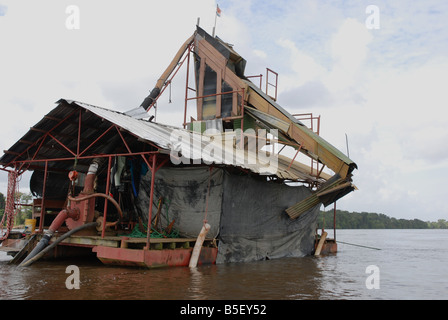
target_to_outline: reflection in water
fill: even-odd
[[[192,300],[205,300],[209,299],[209,298],[204,290],[204,288],[206,285],[206,281],[211,279],[200,269],[196,267],[195,268],[191,268],[189,269],[190,273],[190,281],[189,290],[191,295],[190,295]]]
[[[195,300],[243,299],[319,299],[322,275],[316,257],[306,257],[237,264],[200,266],[196,268],[167,268],[150,270],[133,268],[125,268],[104,266],[93,261],[89,262],[78,263],[80,274],[80,289],[66,289],[65,281],[70,274],[65,272],[67,267],[75,261],[38,262],[29,267],[21,268],[3,263],[0,266],[1,297],[9,299],[48,299],[52,300],[65,299],[104,299],[108,300],[117,299],[144,299],[155,300],[159,299],[180,300],[190,299]]]
[[[318,257],[289,258],[248,263],[237,263],[222,265],[199,266],[193,269],[186,267],[154,269],[145,269],[104,266],[96,260],[74,261],[39,261],[29,267],[21,268],[14,265],[8,265],[5,256],[0,256],[0,299],[8,299],[89,300],[94,299],[117,300],[255,300],[330,299],[447,299],[448,286],[445,274],[445,267],[448,262],[448,250],[444,245],[448,239],[448,230],[425,230],[421,231],[399,230],[342,230],[337,233],[341,241],[351,242],[383,248],[380,252],[346,245],[339,245],[339,253],[331,255]],[[365,285],[367,275],[365,268],[370,265],[377,265],[381,272],[381,290],[368,290]],[[80,289],[66,289],[65,282],[68,276],[65,269],[72,264],[78,265],[80,272]],[[382,236],[378,236],[378,232],[382,232]]]

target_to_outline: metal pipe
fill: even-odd
[[[190,45],[188,50],[187,61],[186,81],[185,100],[184,115],[184,119],[183,124],[184,130],[186,127],[186,117],[187,111],[188,97],[188,93],[189,85],[188,87],[189,79],[190,61],[191,45]]]
[[[35,248],[19,266],[20,267],[26,267],[30,265],[39,259],[61,242],[75,233],[84,229],[94,227],[99,224],[96,222],[92,222],[80,226],[66,233],[60,237],[50,245],[48,247],[47,245],[50,238],[49,238],[44,241],[41,240]]]
[[[115,156],[128,156],[145,155],[149,155],[159,153],[159,151],[148,151],[144,152],[122,153],[111,154],[107,154],[99,156],[97,155],[88,156],[74,157],[58,158],[46,159],[24,160],[20,160],[13,162],[18,164],[21,163],[28,163],[49,162],[62,161],[77,160],[81,160],[98,158],[102,157]]]
[[[123,218],[123,214],[121,209],[119,205],[116,201],[116,200],[111,197],[111,196],[101,193],[95,193],[81,197],[74,198],[69,196],[68,198],[71,202],[72,201],[78,202],[87,200],[91,198],[97,197],[101,197],[104,198],[108,200],[116,207],[121,218]]]
[[[77,151],[76,155],[79,156],[80,149],[81,137],[81,131],[82,115],[82,110],[81,107],[79,111],[78,128],[78,138],[77,147]]]
[[[60,227],[68,217],[69,217],[75,220],[79,219],[79,213],[80,213],[78,209],[71,209],[67,208],[61,211],[53,221],[48,230],[47,230],[42,238],[36,246],[26,258],[25,258],[24,262],[25,262],[33,257],[43,250],[48,245],[49,241],[55,233]]]
[[[118,204],[113,198],[109,196],[110,184],[111,161],[113,159],[110,157],[109,156],[108,162],[108,166],[106,184],[107,199],[112,199],[114,202],[114,204],[117,208],[121,216],[121,220],[123,216],[121,212],[121,209]],[[104,223],[103,225],[101,237],[104,238],[105,234],[106,223],[107,215],[108,202],[107,201],[104,205],[103,219]]]
[[[336,200],[334,203],[334,216],[333,222],[334,238],[335,243],[336,241]]]
[[[144,108],[148,112],[155,103],[160,95],[163,87],[166,83],[168,78],[175,69],[185,52],[189,47],[194,40],[196,33],[196,31],[182,46],[178,51],[171,63],[164,72],[158,80],[155,86],[147,97],[143,101],[140,106]]]
[[[41,208],[39,226],[39,231],[41,232],[43,231],[45,214],[45,198],[46,194],[45,193],[47,177],[48,169],[48,161],[45,161],[44,179],[43,183],[43,187],[41,203]]]
[[[67,218],[70,218],[74,220],[78,220],[80,215],[80,212],[78,208],[70,209],[72,208],[68,208],[61,210],[51,224],[47,232],[46,233],[53,235],[62,225]]]

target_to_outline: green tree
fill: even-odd
[[[398,219],[389,217],[383,213],[355,212],[349,212],[340,210],[336,210],[336,227],[339,229],[415,229],[438,228],[448,228],[448,222],[444,219],[440,219],[436,222],[427,222],[417,219]],[[334,210],[322,212],[321,213],[318,218],[318,228],[333,229],[333,222]]]
[[[18,198],[18,202],[21,204],[20,209],[15,218],[15,225],[17,225],[24,224],[25,220],[31,218],[32,214],[32,207],[28,205],[30,205],[32,201],[32,197],[31,193],[26,194],[24,193],[18,192],[20,193],[16,194],[16,198]]]

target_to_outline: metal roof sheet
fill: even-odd
[[[274,175],[282,179],[316,181],[315,177],[309,174],[308,167],[295,161],[291,164],[291,159],[274,154],[262,153],[240,149],[234,144],[235,133],[230,133],[206,135],[194,132],[181,128],[163,124],[150,122],[145,119],[133,117],[123,113],[77,101],[61,99],[56,107],[40,121],[5,153],[0,159],[0,164],[5,166],[11,163],[17,155],[24,152],[31,142],[36,141],[44,136],[45,132],[51,129],[55,124],[55,119],[62,119],[79,107],[88,111],[97,117],[84,117],[82,125],[83,134],[89,134],[89,127],[97,127],[100,123],[104,123],[103,119],[110,123],[114,124],[142,140],[156,145],[166,153],[171,153],[175,155],[181,155],[183,160],[201,162],[208,164],[226,165],[240,167],[261,174]],[[73,135],[78,131],[78,124],[73,124],[60,129],[60,134]],[[45,157],[50,159],[60,157],[57,150],[46,150]],[[225,143],[226,139],[231,139],[232,143]],[[70,148],[70,142],[67,137],[66,143]],[[101,153],[101,149],[96,152]]]

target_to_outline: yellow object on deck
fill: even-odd
[[[26,219],[25,222],[25,233],[33,233],[35,230],[36,223],[36,219]]]

